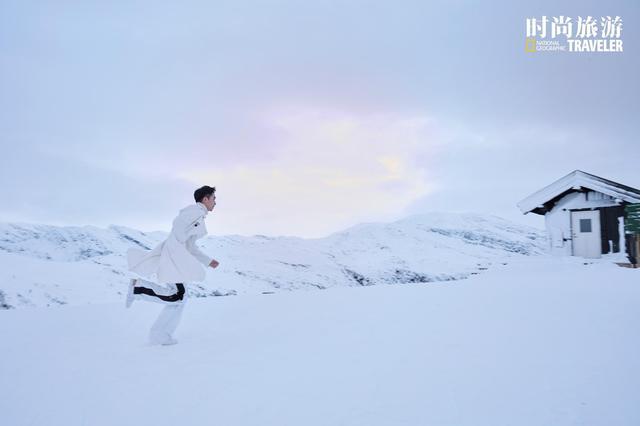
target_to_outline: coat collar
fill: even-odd
[[[203,203],[199,202],[195,203],[202,209],[204,214],[206,215],[208,213],[208,209],[207,208]]]

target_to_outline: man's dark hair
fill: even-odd
[[[209,196],[215,193],[216,188],[214,187],[206,186],[206,185],[199,188],[194,192],[194,198],[196,202],[200,202],[205,196]]]

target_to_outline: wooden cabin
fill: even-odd
[[[520,201],[517,205],[524,214],[532,213],[544,215],[546,228],[549,238],[549,249],[552,254],[599,258],[601,254],[627,252],[624,227],[625,213],[625,204],[640,203],[640,190],[578,170],[576,170]]]

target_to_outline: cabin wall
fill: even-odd
[[[554,209],[545,215],[545,224],[548,236],[549,246],[549,252],[554,255],[567,256],[571,256],[571,241],[566,239],[571,238],[570,214],[560,209]]]
[[[573,192],[560,199],[553,208],[545,214],[545,224],[549,239],[549,252],[555,255],[568,256],[572,255],[571,215],[570,210],[577,209],[596,209],[604,207],[612,207],[620,205],[615,199],[605,194],[594,191],[588,191],[586,192]]]

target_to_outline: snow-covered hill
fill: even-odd
[[[431,213],[410,217],[396,222],[362,224],[320,239],[306,239],[289,237],[237,236],[208,237],[198,242],[201,247],[220,261],[220,267],[215,270],[209,269],[206,281],[188,285],[190,297],[250,294],[299,289],[323,289],[331,287],[434,282],[466,278],[513,257],[542,254],[546,243],[543,233],[536,229],[512,223],[498,217],[474,214]],[[70,227],[9,223],[0,225],[0,306],[4,308],[105,303],[120,301],[131,273],[127,272],[125,254],[127,248],[134,246],[150,249],[167,237],[165,232],[144,233],[133,229],[112,225],[106,229],[90,226]],[[208,218],[210,228],[216,221]]]

